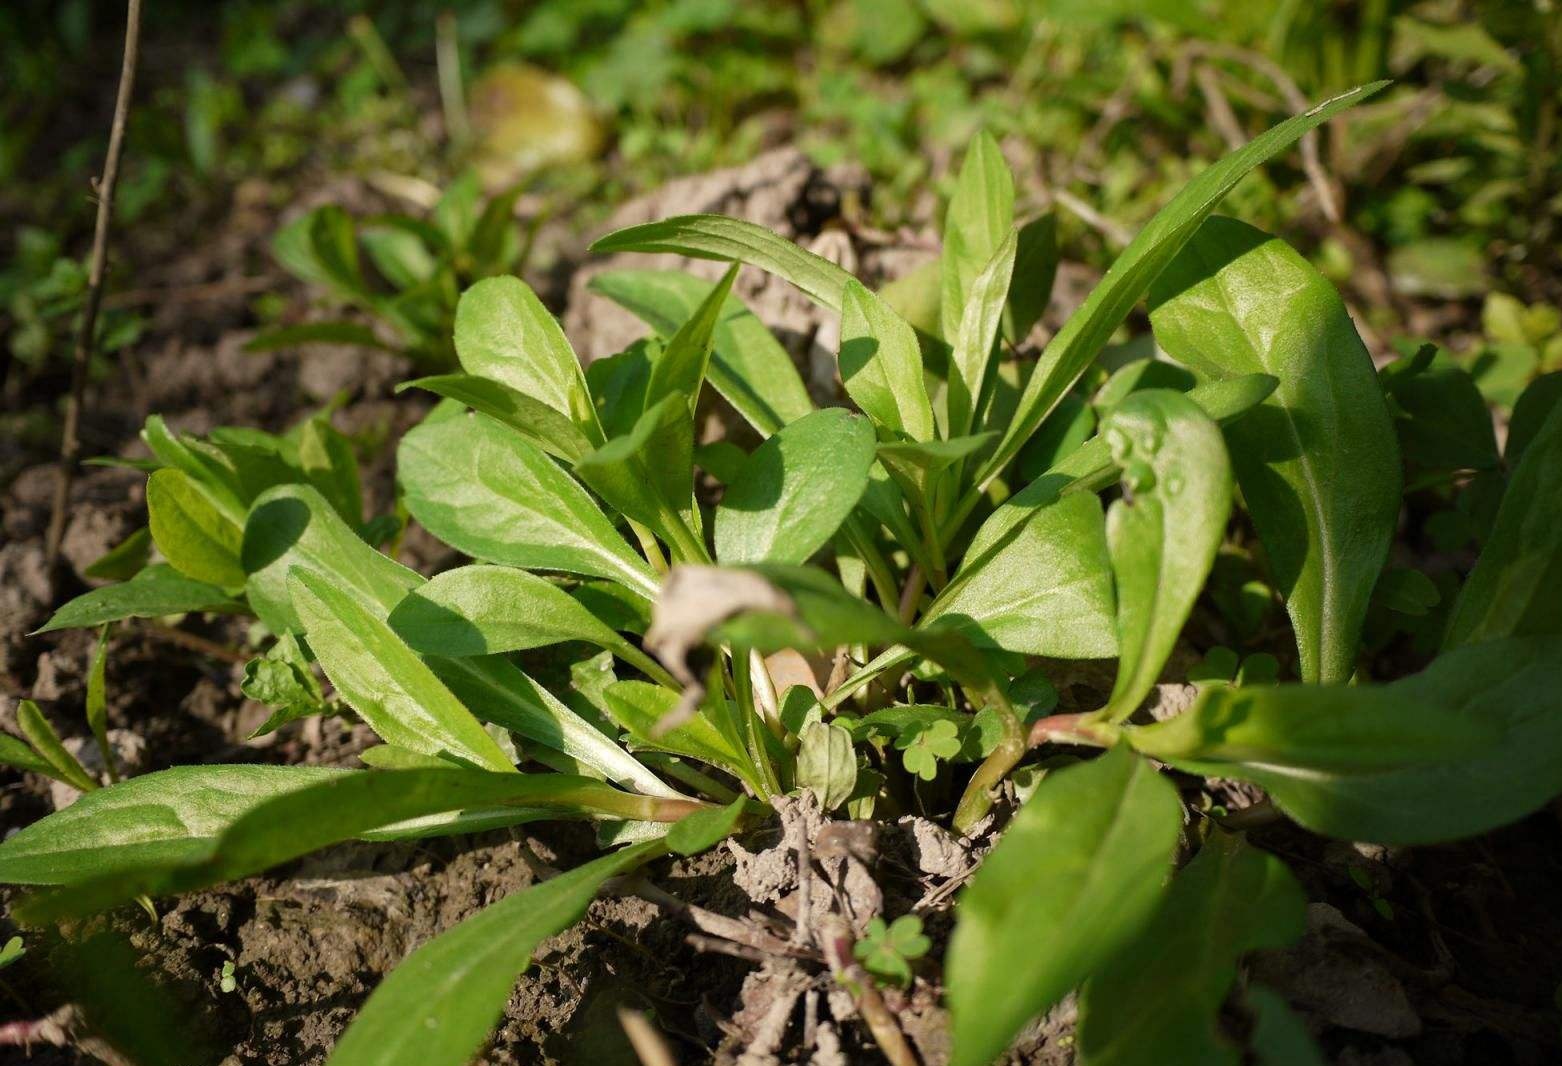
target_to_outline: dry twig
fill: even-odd
[[[97,183],[98,203],[85,299],[72,368],[71,390],[67,398],[62,433],[60,461],[50,521],[45,542],[46,564],[51,577],[58,561],[65,525],[71,487],[80,452],[79,425],[84,391],[96,342],[96,322],[101,301],[106,264],[108,239],[120,161],[137,64],[142,0],[128,0],[125,41],[118,89],[102,177]]]

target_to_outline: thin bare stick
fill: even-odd
[[[137,631],[151,638],[173,644],[197,653],[226,662],[241,665],[247,664],[251,657],[242,651],[176,628],[152,622],[145,622],[136,627]]]
[[[617,1011],[618,1019],[633,1049],[643,1066],[677,1066],[677,1061],[661,1034],[643,1012],[630,1009],[620,1006]]]
[[[102,298],[109,232],[120,161],[137,65],[142,0],[128,0],[125,42],[118,89],[102,177],[97,184],[98,203],[85,298],[73,362],[71,386],[65,409],[57,483],[45,545],[47,570],[53,575],[64,533],[71,486],[80,452],[79,425],[84,391],[96,342],[96,321]]]

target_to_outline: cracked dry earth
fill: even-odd
[[[617,1016],[620,1007],[645,1012],[683,1062],[832,1064],[882,1061],[871,1028],[887,1020],[921,1062],[939,1064],[948,1050],[938,965],[952,922],[951,906],[991,839],[959,840],[930,820],[910,814],[873,827],[826,819],[806,800],[785,804],[778,823],[692,859],[663,861],[591,906],[584,923],[542,945],[533,968],[516,985],[483,1063],[636,1063]],[[1402,851],[1328,843],[1281,825],[1255,832],[1255,842],[1285,857],[1310,892],[1309,932],[1297,947],[1251,959],[1243,977],[1276,987],[1299,1009],[1338,1066],[1542,1066],[1562,1060],[1557,1012],[1551,1007],[1562,937],[1562,821],[1553,810],[1475,842]],[[340,846],[265,876],[162,904],[156,921],[131,908],[108,920],[141,954],[141,968],[182,1004],[176,1027],[213,1062],[246,1066],[320,1063],[367,994],[410,950],[484,905],[592,854],[590,830],[566,824],[388,846]],[[147,411],[165,412],[174,428],[199,432],[223,423],[279,429],[299,412],[346,392],[337,424],[368,437],[392,441],[426,409],[390,390],[408,369],[394,358],[358,352],[243,353],[252,328],[241,299],[213,305],[162,307],[122,372],[89,395],[88,451],[139,455],[135,433]],[[119,626],[112,639],[107,682],[116,741],[148,771],[184,762],[246,761],[351,765],[371,736],[352,722],[303,720],[259,741],[243,740],[268,712],[238,693],[239,666],[143,626]],[[79,749],[91,633],[26,635],[85,583],[49,589],[40,547],[52,478],[47,456],[0,441],[0,531],[0,724],[12,728],[16,698],[33,697]],[[778,150],[743,168],[684,180],[619,210],[610,227],[681,212],[711,211],[748,216],[876,279],[899,275],[934,254],[923,236],[873,233],[854,224],[854,205],[871,191],[858,173],[819,170],[794,151]],[[75,575],[145,520],[139,474],[94,468],[77,481],[65,553]],[[832,398],[833,326],[798,295],[755,271],[744,271],[738,290],[787,345],[821,400]],[[864,1001],[847,945],[873,915],[921,914],[934,946],[909,985]],[[586,358],[614,351],[641,328],[585,287],[594,271],[627,264],[604,260],[538,288],[565,312],[570,337]],[[276,221],[241,203],[218,252],[171,264],[165,283],[204,283],[268,270],[263,243]],[[71,1002],[37,949],[0,976],[0,1025],[51,1016]],[[1023,1063],[1071,1063],[1075,1004],[1069,998],[1023,1033],[1009,1058]],[[67,801],[36,779],[0,770],[0,829],[19,828]],[[1055,664],[1062,712],[1096,706],[1113,680],[1087,665]],[[60,1043],[0,1049],[0,1064],[93,1062],[91,1042],[64,1031]],[[242,621],[187,619],[179,632],[227,648],[244,644]],[[389,450],[382,448],[364,470],[371,505],[383,509],[393,496]],[[413,531],[402,558],[427,573],[458,560]],[[1056,326],[1080,292],[1067,275],[1043,329]],[[1165,713],[1187,698],[1183,686],[1163,685],[1156,699]],[[732,426],[718,405],[704,422],[708,440]],[[220,990],[224,963],[233,964],[234,991]]]

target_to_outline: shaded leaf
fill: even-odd
[[[629,433],[611,440],[574,464],[575,473],[616,510],[654,530],[681,558],[696,561],[708,556],[693,526],[693,419],[685,396],[672,393],[644,412]]]
[[[164,469],[153,472],[147,482],[146,495],[151,535],[160,552],[176,570],[187,577],[226,589],[237,588],[244,584],[245,575],[239,561],[243,527],[213,499],[208,488],[180,470]]]
[[[594,445],[569,417],[501,382],[469,374],[449,374],[422,378],[403,383],[397,387],[397,392],[416,387],[463,404],[502,423],[554,457],[572,463],[591,450]]]
[[[934,438],[934,423],[923,374],[921,350],[915,333],[906,321],[853,279],[845,285],[841,325],[840,376],[850,398],[881,427],[906,434],[915,440],[925,441]]]
[[[977,278],[987,269],[1006,240],[1011,237],[1015,191],[1013,178],[996,140],[985,130],[980,130],[972,140],[961,165],[942,228],[943,250],[940,260],[942,337],[955,345]],[[951,435],[963,434],[969,426],[952,420]],[[1008,288],[1007,271],[997,297],[1000,307]]]
[[[217,611],[226,613],[242,610],[243,605],[215,585],[187,577],[166,564],[151,564],[128,581],[92,590],[67,602],[36,633],[44,633],[62,629],[92,627],[128,618],[156,618],[195,611]]]
[[[681,395],[692,412],[698,401],[710,361],[715,329],[724,311],[739,265],[734,264],[704,298],[692,314],[669,338],[659,357],[652,363],[644,403],[648,410],[670,395]]]

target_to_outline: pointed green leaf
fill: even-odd
[[[699,258],[748,263],[788,281],[825,308],[839,312],[843,305],[843,289],[852,279],[850,274],[822,257],[805,250],[765,228],[740,219],[709,214],[679,216],[622,229],[597,240],[589,251],[605,254],[624,252],[671,253]]]
[[[767,439],[746,460],[725,493],[714,520],[717,557],[724,563],[772,562],[802,564],[830,541],[866,491],[874,455],[874,430],[867,420],[838,407],[810,413]]]
[[[690,316],[669,338],[661,354],[652,365],[646,391],[645,404],[647,410],[671,395],[680,394],[692,410],[697,404],[710,362],[715,330],[721,318],[739,267],[733,264]]]
[[[786,349],[738,297],[729,294],[714,330],[713,351],[707,373],[711,383],[758,432],[767,435],[814,410],[812,400]],[[587,287],[626,308],[664,337],[672,337],[692,316],[713,290],[713,284],[677,270],[623,270],[594,275]]]
[[[1484,832],[1528,814],[1562,791],[1562,636],[1502,639],[1463,647],[1441,657],[1422,673],[1382,686],[1289,686],[1206,689],[1192,709],[1163,723],[1129,730],[1130,741],[1138,750],[1193,773],[1251,781],[1264,787],[1278,806],[1307,829],[1339,838],[1395,844],[1431,843]]]
[[[371,327],[348,321],[319,321],[292,325],[275,327],[259,331],[244,344],[244,351],[257,353],[274,351],[312,344],[323,344],[391,351],[396,350],[379,339]]]
[[[38,774],[51,778],[56,776],[54,769],[50,762],[34,751],[32,747],[22,740],[5,733],[0,733],[0,765],[8,766],[20,771]]]
[[[243,528],[211,498],[211,491],[182,471],[165,469],[154,472],[147,481],[146,497],[151,535],[160,552],[177,571],[194,580],[228,589],[243,586],[245,574],[238,560]]]
[[[960,437],[973,428],[987,390],[995,348],[1013,273],[1017,248],[1016,237],[1011,233],[997,245],[992,257],[968,283],[962,283],[967,296],[967,304],[952,337],[947,399],[948,407],[947,437]]]
[[[726,806],[705,809],[686,816],[671,827],[666,836],[667,847],[675,853],[687,856],[704,852],[734,832],[751,802],[746,797],[739,797]]]
[[[854,402],[880,426],[924,442],[935,436],[932,411],[926,389],[919,342],[913,329],[881,300],[853,279],[845,285],[841,325],[840,376],[847,392]]]
[[[1348,91],[1281,123],[1202,171],[1154,216],[1116,260],[1104,278],[1048,344],[1021,397],[1014,416],[994,454],[983,464],[974,493],[1002,471],[1098,354],[1154,280],[1231,189],[1248,173],[1287,149],[1309,131],[1382,89],[1388,82],[1377,82]]]
[[[943,338],[954,343],[970,304],[978,276],[984,273],[1012,232],[1015,191],[1013,178],[996,140],[983,129],[972,141],[965,155],[945,217],[942,231],[944,248],[941,258],[941,317]],[[997,298],[1000,309],[1008,287],[1006,275]],[[950,435],[963,434],[970,426],[956,424]],[[1014,262],[1010,252],[1009,266]]]
[[[1504,493],[1493,529],[1455,604],[1444,642],[1445,649],[1510,636],[1562,633],[1562,532],[1562,405],[1557,405],[1524,451]]]
[[[85,793],[98,789],[98,783],[63,744],[52,725],[33,701],[24,699],[18,703],[16,714],[19,728],[33,751],[49,766],[49,775]]]
[[[559,324],[526,283],[516,277],[504,276],[482,279],[465,291],[458,300],[453,339],[462,368],[469,374],[495,380],[564,414],[588,437],[599,442],[602,436],[582,369]]]
[[[1112,504],[1107,517],[1107,537],[1117,597],[1118,674],[1105,715],[1118,721],[1133,713],[1157,681],[1200,592],[1222,542],[1232,503],[1232,475],[1220,429],[1192,400],[1174,391],[1155,389],[1134,393],[1117,405],[1102,427],[1116,465],[1123,469],[1124,496]]]
[[[1176,876],[1152,922],[1084,986],[1077,1045],[1084,1066],[1161,1066],[1168,1048],[1176,1048],[1178,1058],[1211,1066],[1240,1066],[1242,1055],[1219,1031],[1218,1016],[1237,973],[1238,962],[1247,952],[1285,947],[1304,932],[1306,896],[1290,871],[1276,857],[1248,846],[1242,838],[1216,831],[1189,865]]]
[[[1016,346],[1022,343],[1045,311],[1050,300],[1060,257],[1056,233],[1056,217],[1050,212],[1025,224],[1018,231],[1016,257],[1013,270],[1013,278],[1004,312],[1003,335],[1008,342]]]
[[[215,585],[186,577],[166,564],[151,564],[128,581],[92,590],[67,602],[36,632],[43,633],[64,629],[92,627],[128,618],[155,618],[196,611],[237,612],[244,606]]]
[[[575,463],[576,474],[615,509],[651,528],[684,559],[703,559],[706,553],[692,527],[693,505],[693,422],[687,399],[681,394],[670,394],[644,412],[629,433],[612,440]]]
[[[628,545],[581,486],[544,453],[519,434],[484,416],[464,416],[421,425],[405,435],[398,450],[398,466],[407,508],[421,524],[440,539],[477,559],[525,568],[548,569],[614,579],[647,596],[654,596],[659,583],[653,571]]]
[[[119,581],[128,581],[146,567],[150,559],[152,545],[149,528],[144,526],[134,531],[118,544],[82,570],[82,576],[89,579]]]
[[[951,625],[978,644],[1012,651],[1061,658],[1106,658],[1117,652],[1112,574],[1100,501],[1090,492],[1070,494],[1034,511],[1001,544],[978,555],[968,551],[965,565],[924,614],[922,624]]]
[[[937,439],[924,442],[912,441],[895,441],[877,445],[878,456],[902,484],[923,485],[933,476],[950,466],[978,452],[996,437],[996,432],[991,431],[946,439]]]
[[[1391,420],[1373,365],[1336,290],[1308,262],[1285,243],[1233,219],[1209,219],[1157,281],[1151,293],[1151,319],[1159,345],[1184,364],[1214,377],[1262,371],[1280,378],[1280,385],[1261,408],[1229,429],[1233,462],[1243,496],[1275,572],[1296,632],[1303,680],[1345,681],[1354,671],[1361,626],[1397,522],[1401,488],[1398,450]]]
[[[1022,1027],[1092,975],[1138,933],[1156,908],[1181,826],[1181,809],[1175,788],[1142,759],[1122,746],[1095,760],[1048,773],[1031,798],[1020,809],[960,899],[944,972],[952,1016],[953,1066],[983,1066],[997,1059]]]
[[[658,724],[677,708],[680,697],[676,691],[639,681],[618,681],[606,688],[606,707],[616,721],[642,746],[688,756],[727,769],[746,768],[746,760],[739,745],[715,722],[709,708],[703,709],[688,721],[660,735],[656,733]]]
[[[650,841],[629,847],[505,897],[418,948],[384,979],[344,1034],[327,1061],[327,1066],[463,1066],[478,1054],[501,1015],[516,979],[526,970],[539,943],[578,921],[605,880],[628,872],[666,847],[661,841]]]
[[[483,768],[501,772],[514,768],[482,726],[413,651],[394,632],[375,609],[365,604],[357,593],[316,572],[297,567],[290,573],[288,584],[294,608],[320,664],[342,698],[387,742],[430,755],[449,755]]]
[[[547,453],[570,464],[591,450],[595,445],[567,416],[501,382],[469,374],[448,374],[417,379],[398,385],[397,392],[416,387],[456,401],[496,420],[519,433]]]

